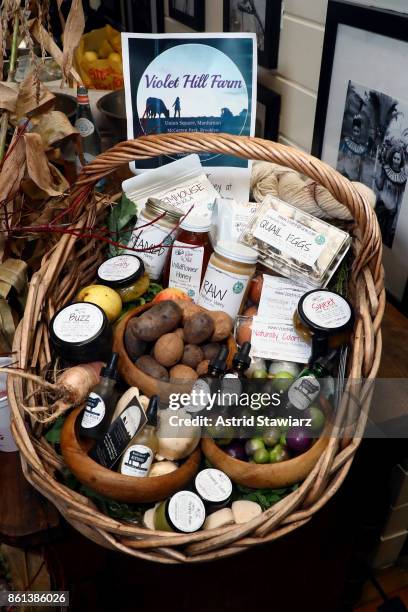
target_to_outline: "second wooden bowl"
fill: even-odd
[[[77,436],[76,425],[77,418],[82,412],[82,408],[77,408],[67,417],[62,430],[60,443],[63,457],[67,466],[80,482],[88,486],[95,491],[108,498],[121,502],[129,503],[138,502],[155,502],[163,500],[177,491],[183,489],[193,478],[197,472],[200,464],[201,453],[199,447],[192,453],[176,471],[160,476],[138,478],[121,474],[105,468],[94,461],[87,454],[89,444]]]

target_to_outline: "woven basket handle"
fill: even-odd
[[[143,136],[137,139],[120,143],[99,156],[84,168],[78,180],[77,185],[90,185],[112,172],[124,164],[137,159],[146,159],[166,154],[210,152],[233,155],[241,158],[273,162],[294,169],[309,177],[328,189],[332,196],[347,207],[360,229],[362,236],[361,251],[369,247],[372,255],[381,255],[382,244],[380,232],[376,217],[366,198],[359,194],[352,183],[328,165],[314,157],[296,149],[264,139],[225,134],[203,133],[178,133]]]

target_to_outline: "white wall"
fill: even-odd
[[[280,40],[278,69],[273,71],[259,67],[258,79],[261,83],[282,95],[282,105],[280,121],[280,141],[310,152],[312,140],[324,34],[324,27],[328,0],[284,0],[284,10]],[[223,31],[223,0],[206,0],[206,31]],[[408,13],[408,0],[358,0],[360,4],[370,5]],[[165,32],[187,32],[191,30],[168,16],[168,0],[165,0]]]

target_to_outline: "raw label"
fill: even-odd
[[[264,241],[283,254],[312,267],[326,247],[326,236],[311,229],[299,222],[285,216],[270,208],[265,213],[257,222],[253,232],[254,237]]]
[[[251,356],[260,357],[266,359],[292,361],[298,363],[306,363],[310,359],[311,353],[311,346],[302,340],[302,339],[295,331],[292,325],[272,322],[271,319],[255,316],[252,321],[251,352]]]
[[[81,423],[82,427],[88,429],[93,428],[99,425],[103,419],[105,414],[105,404],[102,398],[98,394],[91,392],[88,397]]]
[[[204,255],[204,247],[195,247],[179,241],[175,241],[172,250],[169,279],[169,287],[175,287],[183,290],[196,302],[198,298],[200,289],[203,259]]]
[[[232,319],[235,319],[240,309],[242,301],[246,291],[249,279],[248,275],[243,275],[224,271],[209,263],[207,269],[203,282],[198,300],[198,304],[209,310],[221,310],[230,315]]]

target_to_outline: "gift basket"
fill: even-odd
[[[369,202],[354,185],[324,163],[300,151],[262,139],[215,134],[180,134],[147,136],[119,144],[86,166],[69,198],[70,225],[52,249],[44,256],[40,269],[32,276],[24,317],[16,331],[13,349],[18,357],[18,371],[8,378],[8,391],[13,416],[12,429],[21,454],[24,473],[29,482],[57,507],[66,520],[85,536],[105,547],[144,559],[164,563],[196,563],[231,556],[253,546],[273,541],[305,524],[334,495],[346,477],[363,434],[381,353],[381,323],[385,302],[381,257],[382,245],[380,230]],[[178,457],[185,459],[180,464],[164,465],[153,463],[155,477],[131,479],[130,470],[139,470],[147,458],[135,446],[120,474],[105,468],[106,447],[97,460],[76,434],[85,398],[77,398],[85,374],[108,407],[111,381],[115,380],[116,361],[119,356],[119,372],[130,388],[141,390],[139,398],[148,418],[143,432],[143,449],[157,447],[153,432],[157,414],[155,402],[162,371],[167,377],[167,367],[179,368],[175,377],[183,388],[183,372],[201,364],[204,339],[220,341],[224,369],[238,349],[230,328],[222,330],[225,321],[202,309],[193,312],[193,327],[186,303],[178,300],[174,308],[169,301],[142,304],[125,313],[115,326],[113,348],[116,356],[103,368],[100,381],[91,364],[76,366],[77,381],[60,376],[54,352],[55,346],[68,359],[63,341],[65,320],[56,321],[65,306],[78,300],[78,291],[101,277],[101,264],[113,239],[106,229],[106,215],[114,204],[109,198],[94,194],[95,184],[123,164],[164,154],[197,153],[228,153],[246,159],[267,161],[301,173],[326,190],[346,208],[352,242],[349,258],[352,262],[347,292],[354,314],[349,354],[347,383],[333,422],[327,423],[316,442],[304,453],[282,462],[267,463],[261,456],[270,454],[267,441],[257,448],[253,439],[247,453],[260,458],[247,463],[227,454],[209,438],[194,443],[182,454],[166,441],[171,452],[163,451],[166,464]],[[143,522],[133,517],[104,512],[101,503],[89,491],[96,491],[118,502],[147,504]],[[44,435],[47,424],[66,414],[61,440],[62,454]],[[173,501],[176,495],[184,496],[192,509],[188,520],[200,522],[197,529],[184,528]],[[207,472],[216,467],[221,475],[217,491],[224,490],[225,497],[211,500],[205,491],[210,487]],[[229,507],[231,491],[225,491],[232,480],[247,494]],[[67,466],[85,488],[73,488],[65,477]],[[140,352],[141,343],[155,341],[150,353]],[[120,409],[129,409],[131,396],[124,393]],[[183,338],[190,348],[180,364]],[[150,370],[151,361],[162,364],[158,373]],[[194,493],[188,488],[201,466],[205,468],[196,476]],[[248,256],[240,271],[254,265]],[[209,362],[214,371],[220,366],[216,359]],[[140,335],[129,345],[129,334]],[[80,428],[91,427],[82,417]],[[322,410],[326,415],[327,406],[322,399]],[[99,349],[105,339],[101,330]],[[238,282],[233,291],[242,291]],[[179,497],[179,510],[185,502]],[[76,311],[69,316],[84,316]],[[209,512],[210,501],[216,506]]]

